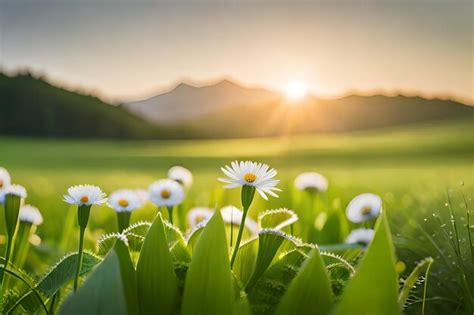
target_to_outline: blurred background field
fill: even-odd
[[[200,206],[220,207],[229,204],[239,205],[238,194],[234,191],[224,191],[217,178],[222,176],[220,167],[236,159],[251,159],[264,162],[278,169],[283,192],[279,198],[264,202],[258,197],[249,214],[255,218],[257,213],[267,209],[283,207],[293,208],[297,211],[303,196],[294,190],[292,180],[301,171],[317,171],[328,177],[330,185],[328,193],[321,195],[316,206],[343,210],[351,198],[360,193],[371,192],[380,194],[385,202],[391,222],[396,230],[401,217],[409,215],[414,219],[440,207],[445,202],[448,189],[458,192],[462,189],[472,192],[474,141],[472,137],[472,122],[468,120],[453,121],[341,134],[234,140],[112,141],[59,140],[7,138],[0,138],[1,156],[2,165],[10,170],[14,182],[24,185],[29,190],[27,202],[40,207],[46,222],[37,230],[43,244],[35,250],[38,258],[43,256],[52,261],[76,247],[75,233],[67,233],[67,229],[75,227],[75,209],[62,202],[62,196],[69,186],[77,184],[97,184],[108,193],[120,188],[147,188],[150,183],[159,178],[166,177],[167,169],[174,165],[183,165],[194,173],[195,182],[188,194],[185,207]],[[115,231],[115,215],[112,209],[103,206],[92,211],[88,248],[94,249],[97,237],[104,233]],[[156,210],[149,204],[146,208],[133,213],[131,221],[150,220]],[[28,263],[38,268],[37,260],[30,258]]]

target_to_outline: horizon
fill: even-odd
[[[205,86],[226,78],[243,86],[258,87],[282,92],[291,81],[301,82],[311,95],[321,98],[336,98],[348,95],[397,94],[418,95],[425,98],[451,99],[469,104],[474,104],[472,81],[472,21],[470,1],[460,1],[453,4],[447,1],[426,2],[422,0],[407,3],[385,0],[381,1],[366,1],[356,4],[345,1],[329,2],[325,1],[272,4],[264,1],[256,3],[243,2],[238,4],[228,1],[213,3],[206,1],[199,3],[151,3],[146,1],[91,4],[85,1],[60,3],[49,1],[38,3],[26,1],[0,3],[0,66],[7,74],[26,68],[46,75],[49,81],[65,88],[83,91],[114,103],[147,98],[171,89],[182,81]],[[342,27],[336,21],[344,21]]]
[[[229,82],[243,88],[252,89],[262,89],[276,94],[280,94],[281,98],[286,96],[284,90],[279,90],[257,85],[249,85],[248,83],[242,82],[228,76],[212,79],[205,81],[194,80],[191,78],[186,78],[180,81],[173,82],[167,86],[159,87],[141,96],[124,100],[119,100],[109,99],[101,94],[97,91],[83,86],[68,84],[62,81],[56,81],[47,74],[43,72],[27,68],[21,68],[14,71],[6,71],[0,67],[0,73],[12,77],[25,75],[29,75],[38,80],[41,80],[57,88],[63,89],[67,91],[97,98],[106,103],[113,105],[117,105],[148,100],[154,97],[172,92],[181,85],[186,85],[195,88],[213,87],[218,85],[225,81]],[[367,97],[379,96],[390,97],[417,97],[429,100],[440,100],[451,101],[470,106],[474,106],[474,99],[472,100],[458,98],[452,95],[427,95],[419,91],[399,90],[386,90],[381,89],[377,90],[364,91],[356,90],[349,90],[342,94],[321,96],[313,93],[310,90],[303,98],[312,97],[322,100],[334,100],[352,96]]]

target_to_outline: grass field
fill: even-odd
[[[43,271],[66,252],[76,250],[78,233],[70,233],[75,226],[76,209],[63,203],[62,196],[69,186],[77,184],[96,184],[108,193],[118,188],[147,188],[152,181],[166,176],[166,170],[177,163],[193,171],[195,182],[189,193],[185,206],[223,206],[229,204],[239,205],[238,194],[233,191],[224,191],[217,178],[221,176],[220,167],[234,160],[250,159],[267,163],[278,170],[282,191],[280,198],[264,203],[258,197],[250,210],[251,217],[266,209],[285,207],[298,209],[305,200],[292,186],[293,179],[301,171],[317,171],[329,178],[329,191],[317,199],[317,206],[342,211],[353,196],[365,192],[375,192],[383,197],[394,236],[402,245],[404,239],[416,238],[415,243],[423,244],[428,241],[416,231],[425,224],[437,225],[428,221],[432,213],[447,214],[447,209],[444,205],[448,191],[452,192],[454,203],[459,206],[461,191],[471,198],[474,185],[473,176],[474,140],[472,136],[472,121],[436,122],[430,125],[417,125],[347,134],[302,136],[276,139],[257,139],[197,141],[134,141],[126,142],[0,138],[0,165],[9,170],[15,183],[23,184],[28,190],[27,202],[39,207],[46,221],[37,231],[43,243],[32,251],[25,268],[37,274]],[[98,236],[116,229],[114,211],[104,206],[93,209],[85,247],[93,250]],[[421,245],[416,253],[402,246],[396,247],[400,257],[411,267],[418,260],[429,255],[437,256],[431,247]],[[133,212],[132,221],[152,220],[155,210],[149,205],[144,209]]]

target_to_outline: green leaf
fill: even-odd
[[[259,232],[259,243],[258,248],[257,259],[255,265],[254,271],[247,285],[247,289],[252,288],[260,277],[270,265],[279,251],[280,249],[280,252],[290,250],[296,246],[299,241],[288,235],[280,231],[268,229],[265,229]]]
[[[156,313],[159,309],[159,314],[172,314],[176,312],[178,305],[178,282],[173,267],[172,257],[168,248],[168,243],[162,218],[160,213],[158,213],[145,238],[137,265],[137,276],[138,292],[140,312],[144,314]]]
[[[408,298],[410,292],[413,288],[421,273],[426,271],[434,261],[432,257],[427,257],[418,263],[409,276],[405,279],[404,284],[399,294],[398,300],[399,306],[402,311]]]
[[[302,263],[307,257],[303,251],[299,249],[294,249],[283,256],[266,270],[249,292],[248,298],[250,302],[253,314],[273,314],[278,303],[285,292],[287,287],[290,282],[296,275]]]
[[[329,278],[322,259],[317,248],[310,251],[310,256],[303,264],[297,275],[290,284],[285,294],[282,298],[278,306],[276,313],[277,315],[294,314],[310,314],[314,312],[315,306],[317,307],[318,314],[328,314],[332,307],[333,303],[333,295]]]
[[[266,228],[278,230],[282,229],[296,222],[298,218],[297,214],[293,211],[285,208],[269,210],[262,212],[259,216],[259,224],[262,229],[266,229]]]
[[[126,239],[118,239],[114,247],[114,251],[115,251],[119,260],[120,267],[120,271],[123,283],[124,291],[126,299],[128,312],[130,314],[138,314],[139,310],[138,302],[137,287],[137,277],[136,273],[130,254],[128,247],[126,243]]]
[[[75,276],[77,260],[77,253],[70,254],[62,258],[56,265],[52,267],[50,271],[46,273],[35,288],[44,295],[47,299],[52,297],[54,295],[63,287],[73,280]],[[33,313],[41,307],[41,305],[37,300],[34,293],[30,289],[21,296],[21,306],[29,313]],[[85,251],[82,262],[81,275],[87,274],[93,267],[102,261],[102,259],[94,255],[89,252]]]
[[[116,251],[111,251],[104,260],[92,273],[76,293],[72,293],[65,301],[59,311],[59,314],[76,314],[80,315],[85,314],[112,314],[116,315],[127,314],[126,299],[120,269],[120,264]]]
[[[189,234],[187,238],[187,245],[192,254],[192,252],[197,243],[197,241],[199,238],[205,227],[207,222],[203,222],[195,226]]]
[[[398,276],[395,269],[395,256],[389,228],[385,213],[384,211],[378,220],[374,237],[355,275],[348,284],[344,291],[340,301],[336,306],[334,315],[353,314],[399,314],[398,301]]]
[[[258,240],[259,239],[255,238],[248,241],[241,245],[237,254],[233,269],[234,273],[244,287],[245,287],[253,273],[255,267],[257,255],[258,247]]]
[[[234,306],[234,297],[232,277],[229,260],[227,243],[224,224],[220,211],[216,211],[205,227],[195,246],[191,263],[187,274],[183,298],[182,315],[219,314],[232,314]]]

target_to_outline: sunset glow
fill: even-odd
[[[298,100],[302,99],[306,96],[308,95],[308,88],[305,83],[295,80],[293,80],[288,82],[284,88],[284,92],[286,97],[290,100]]]

